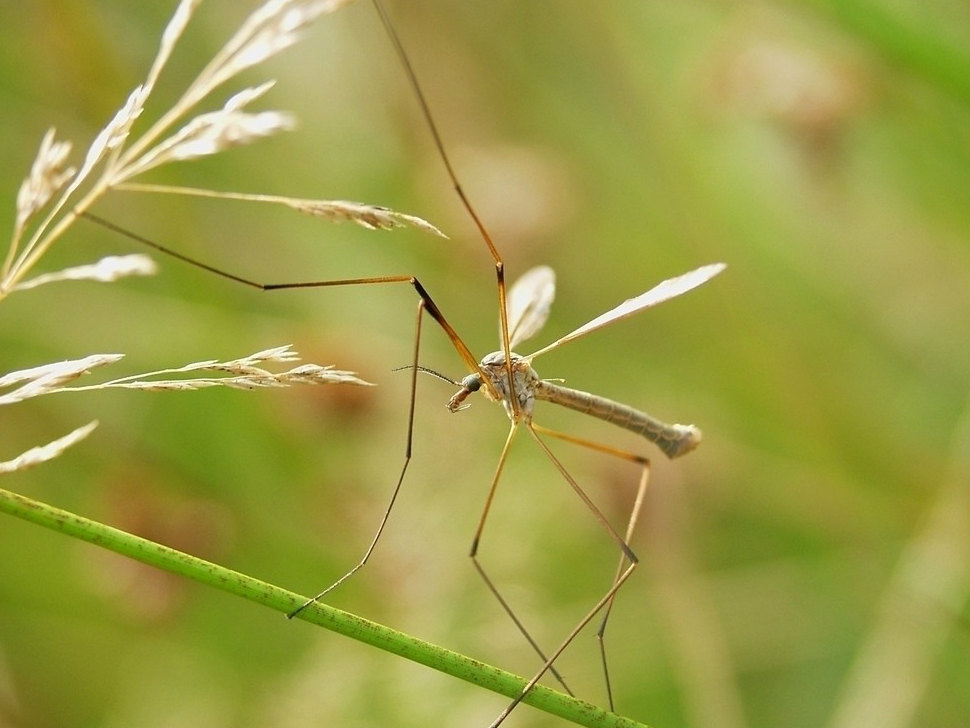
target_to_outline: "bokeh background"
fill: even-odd
[[[674,464],[628,433],[544,406],[543,423],[653,457],[652,482],[635,548],[643,562],[616,605],[609,637],[618,711],[657,727],[967,726],[968,720],[970,253],[970,8],[962,2],[552,2],[421,2],[390,4],[463,183],[506,257],[510,278],[541,262],[558,271],[558,299],[539,346],[662,279],[711,261],[728,261],[728,272],[694,292],[538,359],[539,372],[705,430],[704,447]],[[126,352],[118,376],[291,343],[309,360],[355,370],[380,387],[152,394],[117,392],[51,396],[0,410],[0,460],[98,418],[102,425],[90,439],[51,464],[4,478],[2,485],[307,594],[322,588],[355,562],[370,539],[401,464],[406,424],[407,374],[416,298],[404,285],[262,295],[164,259],[156,279],[58,285],[12,296],[0,309],[0,371],[98,352]],[[491,721],[505,699],[263,609],[7,517],[0,521],[0,726],[481,726]],[[202,162],[159,171],[152,179],[221,189],[367,201],[424,216],[450,233],[448,242],[413,231],[375,233],[248,204],[115,194],[97,209],[109,219],[236,273],[273,281],[407,273],[418,275],[470,347],[481,356],[497,346],[492,264],[451,190],[404,75],[368,2],[320,20],[302,44],[246,78],[280,80],[262,106],[295,111],[300,131]],[[525,675],[537,663],[472,570],[466,552],[507,426],[501,410],[480,399],[457,416],[444,410],[451,386],[426,377],[419,382],[414,461],[385,539],[368,568],[333,596],[333,604]],[[147,70],[174,2],[48,1],[0,4],[0,229],[11,230],[16,191],[48,126],[75,142],[76,158]],[[616,554],[601,529],[526,438],[510,458],[481,554],[541,642],[553,644],[608,585]],[[147,113],[156,116],[229,35],[245,12],[235,2],[202,6]],[[638,474],[629,464],[558,446],[564,462],[617,524],[625,518]],[[80,224],[49,256],[49,271],[138,248],[132,241]],[[594,639],[584,633],[559,666],[582,697],[604,700]],[[456,378],[465,373],[446,339],[429,324],[421,361]],[[522,707],[508,726],[554,726],[562,723]]]

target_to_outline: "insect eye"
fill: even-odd
[[[476,373],[477,374],[471,374],[462,379],[461,386],[465,389],[471,392],[475,392],[479,390],[482,384],[480,375]]]

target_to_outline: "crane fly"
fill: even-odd
[[[422,308],[426,305],[470,370],[447,405],[450,412],[460,411],[469,395],[481,390],[490,401],[501,402],[512,424],[499,457],[469,553],[478,574],[542,661],[542,666],[490,726],[498,727],[546,672],[550,672],[568,694],[573,694],[553,664],[581,630],[602,611],[604,616],[597,632],[609,705],[614,706],[603,638],[614,596],[636,567],[637,558],[628,545],[641,508],[649,474],[649,461],[641,456],[595,442],[545,428],[533,422],[535,400],[544,400],[588,414],[644,436],[671,458],[690,452],[701,442],[701,431],[692,425],[669,425],[627,405],[539,378],[531,364],[535,358],[612,323],[687,292],[721,272],[726,265],[717,262],[662,282],[639,296],[629,299],[526,357],[514,353],[511,348],[537,334],[547,320],[556,289],[553,269],[543,265],[529,270],[507,291],[504,260],[465,192],[449,158],[436,123],[403,44],[380,0],[374,0],[375,8],[406,73],[451,184],[493,259],[497,286],[500,349],[475,362],[469,350],[424,293],[420,302],[412,377],[419,371],[418,352]],[[523,426],[560,473],[617,544],[622,554],[611,587],[548,656],[524,625],[482,565],[477,555],[486,521],[512,442]],[[643,472],[624,536],[618,533],[540,437],[541,433],[641,464]],[[366,554],[354,568],[293,612],[291,616],[324,597],[366,564],[381,534],[401,484],[401,479]],[[406,466],[410,453],[416,381],[413,377]]]
[[[494,263],[499,324],[499,349],[477,360],[418,278],[411,274],[278,283],[263,283],[220,269],[159,244],[85,211],[77,214],[176,259],[235,282],[263,291],[403,283],[411,285],[418,297],[412,358],[408,421],[404,457],[388,503],[363,556],[349,571],[287,615],[292,618],[321,599],[364,567],[377,546],[403,484],[412,456],[417,378],[420,371],[429,371],[419,364],[422,324],[426,313],[439,326],[470,373],[454,385],[460,386],[446,405],[454,413],[466,407],[468,398],[479,390],[488,399],[502,404],[511,424],[496,465],[469,552],[476,570],[540,659],[541,667],[491,725],[498,726],[547,672],[569,693],[573,694],[553,664],[585,626],[602,614],[598,637],[609,705],[614,708],[603,637],[614,598],[638,564],[629,543],[641,508],[649,474],[649,460],[644,456],[541,426],[533,420],[536,401],[545,401],[587,414],[644,436],[671,459],[691,451],[701,442],[701,431],[692,425],[667,424],[632,407],[539,377],[531,363],[538,357],[604,327],[698,287],[725,269],[722,263],[710,264],[666,281],[622,303],[529,355],[521,356],[512,350],[538,333],[547,320],[555,292],[555,275],[549,266],[531,268],[512,287],[506,288],[504,260],[460,183],[406,51],[380,0],[373,3],[414,93],[446,174]],[[543,650],[488,574],[478,555],[486,521],[513,441],[524,428],[560,474],[612,538],[621,554],[611,585],[553,651]],[[546,435],[635,463],[641,468],[639,485],[625,531],[621,534],[609,522],[545,442]]]
[[[480,361],[478,369],[457,383],[460,387],[446,405],[452,413],[467,407],[465,401],[473,393],[483,391],[488,399],[502,404],[511,422],[510,428],[473,541],[471,556],[482,578],[526,638],[544,661],[542,668],[492,725],[498,726],[544,673],[550,670],[566,691],[571,692],[554,667],[554,662],[583,628],[601,611],[605,612],[598,633],[611,711],[613,704],[603,640],[610,606],[617,592],[637,565],[637,558],[630,549],[629,542],[638,517],[649,473],[649,462],[637,455],[540,426],[533,421],[536,401],[547,401],[603,420],[641,435],[654,444],[670,459],[693,451],[702,441],[701,430],[693,425],[667,424],[643,412],[605,397],[566,387],[554,381],[540,378],[531,364],[535,358],[599,329],[696,288],[724,270],[725,264],[716,262],[662,282],[640,295],[627,300],[551,343],[525,356],[503,349],[489,353]],[[519,428],[524,427],[620,547],[621,559],[611,587],[552,653],[546,656],[515,614],[478,559],[478,549],[487,516],[512,442]],[[552,436],[639,463],[643,468],[640,484],[624,537],[617,532],[542,440],[540,434]],[[537,334],[546,322],[555,293],[555,273],[549,266],[538,266],[526,272],[508,291],[506,324],[508,346],[514,347]],[[506,338],[504,329],[499,338]]]

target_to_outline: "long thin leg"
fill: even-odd
[[[478,558],[478,550],[485,525],[501,476],[512,443],[518,431],[519,424],[513,422],[499,458],[473,540],[470,555],[474,566],[489,590],[495,597],[503,609],[523,636],[544,663],[548,659],[545,653],[520,619],[489,576]],[[570,695],[574,694],[554,667],[550,667],[550,671],[562,687]]]
[[[403,463],[389,502],[372,539],[359,562],[351,569],[325,589],[286,616],[292,618],[350,578],[366,564],[377,545],[388,521],[392,509],[402,486],[412,455],[414,414],[422,321],[425,310],[444,331],[456,350],[473,371],[478,369],[478,363],[467,347],[444,317],[440,310],[426,290],[416,277],[403,275],[334,280],[275,283],[262,283],[215,267],[179,252],[90,213],[82,212],[80,216],[165,255],[237,283],[262,291],[391,283],[410,283],[419,296],[411,371],[411,384],[405,454]]]
[[[262,283],[215,267],[179,252],[88,212],[79,212],[80,216],[167,256],[181,261],[195,267],[252,288],[265,291],[392,283],[408,283],[415,289],[427,311],[445,332],[457,352],[472,372],[481,370],[477,360],[441,312],[425,288],[415,276],[405,275],[380,276],[349,279],[307,281],[276,283]]]
[[[535,425],[528,423],[528,430],[535,441],[595,517],[617,544],[624,555],[630,562],[636,562],[637,558],[624,540],[563,465],[539,436]],[[584,443],[591,447],[606,452],[618,452],[611,448],[568,436],[564,436],[573,442]],[[544,431],[551,434],[549,430],[544,428]]]
[[[614,597],[617,592],[637,567],[638,563],[635,559],[627,567],[611,587],[572,630],[546,661],[537,673],[530,679],[521,692],[492,723],[489,728],[497,728],[538,682],[546,672],[551,670],[555,661],[577,636]]]
[[[612,710],[613,700],[603,637],[607,620],[616,594],[638,565],[638,559],[628,545],[641,510],[649,472],[649,461],[641,456],[609,446],[539,426],[530,422],[525,424],[533,438],[565,479],[620,548],[621,554],[618,568],[608,590],[573,628],[550,656],[545,656],[523,626],[476,559],[475,564],[486,583],[538,654],[544,658],[542,666],[520,693],[493,722],[490,728],[500,725],[504,720],[546,672],[550,672],[562,683],[562,678],[555,669],[554,663],[576,637],[598,614],[603,613],[603,619],[597,632],[608,698]],[[541,433],[640,464],[642,471],[639,487],[624,536],[620,536],[541,438]],[[487,503],[490,507],[497,480],[493,482]],[[508,447],[503,450],[498,475],[504,461]],[[485,515],[484,513],[476,536],[480,536]]]
[[[615,706],[606,650],[605,632],[615,599],[616,591],[613,592],[603,611],[602,619],[596,633],[596,637],[599,647],[600,655],[609,707],[611,711],[615,711]],[[649,463],[643,465],[636,496],[631,510],[625,535],[626,542],[630,543],[641,511],[649,479],[650,470]],[[628,563],[625,554],[621,554],[614,577],[613,586],[617,585]]]
[[[481,537],[501,476],[512,443],[518,431],[519,424],[513,421],[505,443],[501,452],[479,520],[473,539],[470,555],[473,559],[477,554]]]
[[[631,541],[642,509],[650,474],[650,460],[640,455],[543,427],[533,423],[533,428],[538,432],[601,452],[634,462],[641,467],[641,474],[636,495],[630,513],[624,539],[628,545]],[[616,594],[615,592],[604,608],[602,619],[596,633],[600,654],[607,697],[610,710],[615,710],[615,706],[606,651],[605,632]],[[621,552],[613,582],[613,586],[618,583],[629,561],[625,553]]]
[[[405,456],[400,473],[384,513],[369,545],[358,563],[337,580],[288,614],[288,618],[292,619],[310,605],[321,600],[328,594],[360,570],[368,561],[376,547],[388,521],[404,480],[412,455],[413,432],[419,353],[423,314],[425,309],[423,300],[418,303],[417,309],[415,339],[411,370],[411,379]]]

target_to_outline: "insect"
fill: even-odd
[[[548,401],[606,421],[641,435],[656,445],[671,459],[683,455],[698,447],[702,438],[701,431],[693,425],[667,424],[645,413],[615,401],[540,378],[531,364],[535,358],[603,327],[696,288],[722,271],[726,265],[717,262],[664,281],[641,295],[624,302],[526,357],[504,348],[490,353],[480,361],[479,370],[454,383],[460,387],[446,405],[452,413],[464,409],[467,397],[482,390],[486,397],[503,405],[511,424],[473,541],[471,556],[487,585],[544,660],[543,667],[526,686],[522,693],[493,724],[497,726],[546,670],[553,671],[558,681],[568,690],[563,679],[554,669],[555,660],[585,625],[606,607],[606,612],[598,632],[601,646],[610,604],[619,589],[638,563],[628,544],[638,517],[648,476],[648,461],[634,454],[543,427],[532,421],[536,401]],[[622,555],[612,586],[551,655],[545,656],[522,625],[480,563],[477,554],[486,519],[513,439],[521,427],[525,428],[561,474],[618,544]],[[643,464],[643,473],[625,536],[618,534],[540,437],[540,433]],[[548,266],[538,266],[525,273],[510,289],[507,296],[508,346],[514,347],[538,333],[547,320],[555,290],[555,273]],[[607,688],[611,710],[613,701],[607,675]]]
[[[602,651],[602,636],[614,597],[636,568],[637,558],[628,545],[641,507],[650,467],[647,458],[607,445],[543,427],[534,421],[536,401],[546,401],[585,413],[641,434],[660,448],[669,458],[682,455],[700,444],[700,430],[690,425],[668,425],[631,407],[540,378],[531,365],[537,357],[613,323],[698,287],[723,270],[723,264],[712,264],[668,280],[602,314],[550,344],[524,357],[512,349],[538,333],[546,321],[555,292],[553,269],[543,266],[531,269],[508,289],[506,285],[504,259],[462,188],[405,49],[379,0],[373,1],[413,89],[447,175],[478,232],[494,263],[500,336],[498,349],[481,359],[475,357],[418,278],[412,275],[391,275],[349,279],[275,283],[262,283],[223,271],[132,234],[86,212],[85,216],[173,257],[242,284],[263,290],[274,290],[402,283],[411,285],[418,296],[405,453],[392,493],[374,534],[361,559],[342,576],[290,614],[291,618],[325,596],[364,567],[376,548],[405,479],[412,454],[417,377],[424,369],[419,365],[422,324],[427,313],[444,332],[470,374],[456,384],[459,388],[446,405],[453,412],[460,411],[475,392],[482,392],[487,399],[502,403],[511,425],[498,459],[473,539],[471,555],[476,570],[540,658],[541,667],[492,725],[498,726],[547,671],[570,693],[564,679],[555,669],[556,660],[585,626],[600,614],[603,618],[598,632]],[[620,551],[619,565],[608,589],[551,652],[544,651],[525,627],[477,556],[487,520],[514,439],[524,429],[613,540]],[[548,446],[545,437],[556,438],[636,463],[641,467],[640,487],[623,534],[614,528]],[[607,673],[607,691],[611,708],[613,701]]]
[[[590,415],[640,434],[673,458],[691,451],[701,443],[701,431],[692,425],[669,425],[627,405],[539,378],[531,364],[535,358],[594,331],[698,287],[725,269],[722,263],[711,264],[662,282],[639,296],[629,299],[526,357],[515,353],[512,348],[538,333],[547,320],[556,289],[553,269],[543,265],[527,271],[510,289],[506,288],[504,259],[464,191],[448,155],[430,109],[404,47],[380,0],[373,3],[405,70],[450,181],[494,260],[499,312],[500,349],[475,362],[469,350],[417,282],[413,282],[420,296],[413,374],[423,371],[442,376],[417,365],[422,309],[426,309],[445,332],[471,373],[459,382],[452,382],[460,387],[446,405],[452,413],[462,410],[468,397],[479,390],[491,401],[501,402],[512,424],[499,457],[469,553],[480,576],[544,663],[522,691],[491,724],[497,727],[546,672],[551,672],[563,688],[572,694],[553,664],[581,630],[599,613],[605,613],[598,632],[610,708],[613,701],[602,638],[615,594],[637,566],[637,559],[628,544],[638,517],[649,473],[649,461],[635,454],[543,427],[532,421],[536,401],[547,401]],[[523,427],[615,541],[622,553],[611,587],[548,656],[518,618],[477,557],[484,528],[513,440]],[[617,532],[542,439],[544,434],[641,464],[642,472],[639,488],[624,536]],[[408,442],[405,463],[392,498],[369,548],[355,567],[295,611],[292,616],[329,593],[364,566],[376,546],[402,482],[411,453],[415,383],[412,379]]]

